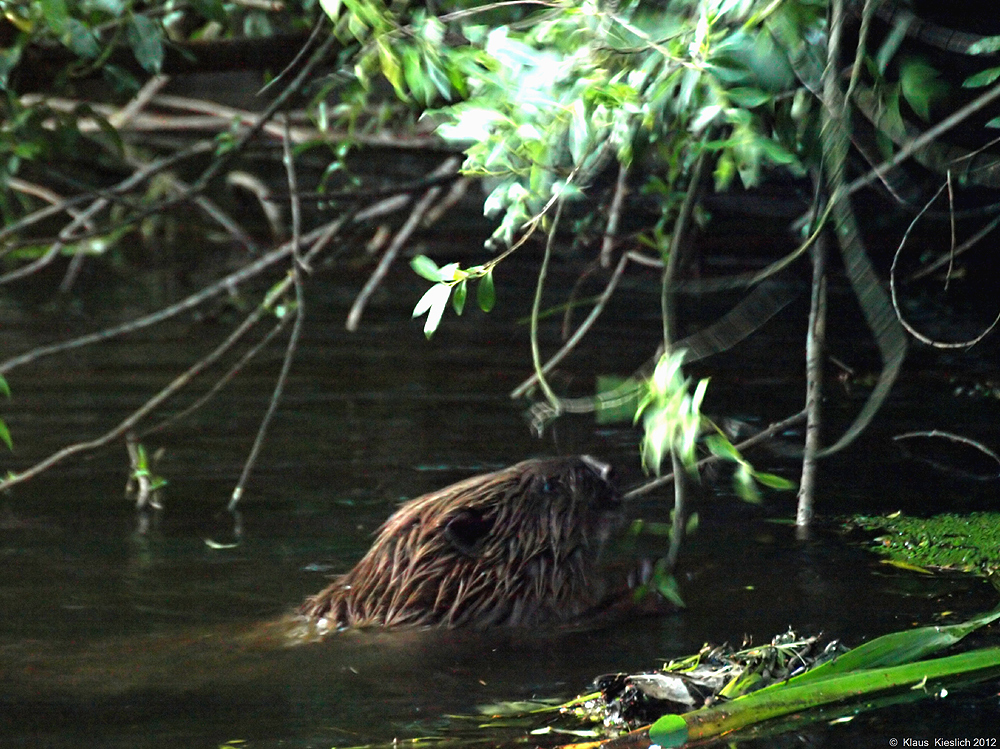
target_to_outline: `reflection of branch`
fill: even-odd
[[[258,322],[267,311],[266,307],[262,304],[247,317],[240,326],[235,329],[225,341],[209,354],[194,364],[115,427],[101,436],[89,441],[76,443],[63,448],[23,472],[9,475],[0,482],[0,490],[4,490],[32,478],[65,459],[74,455],[95,450],[106,445],[127,433],[156,408],[186,385],[197,375],[216,361]]]
[[[23,472],[11,475],[0,481],[0,491],[30,479],[69,457],[101,448],[128,432],[160,405],[188,384],[199,374],[213,364],[245,335],[264,315],[270,311],[272,300],[287,292],[293,280],[287,276],[270,292],[262,303],[214,350],[193,365],[111,430],[93,440],[77,443],[63,448]],[[307,262],[326,247],[349,217],[345,216],[308,235],[316,239],[305,259]],[[89,338],[88,343],[112,336],[99,333],[66,342],[72,345],[59,348],[60,344],[36,350],[6,363],[12,366],[42,355],[82,345],[85,338]],[[271,254],[281,257],[289,255],[292,248],[286,247],[279,256],[280,248]],[[160,316],[157,322],[167,318]],[[116,331],[126,326],[119,326]],[[148,320],[152,315],[142,319]]]

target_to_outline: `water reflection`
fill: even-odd
[[[840,637],[853,644],[865,637],[931,620],[945,608],[958,617],[993,606],[995,593],[980,581],[946,578],[929,599],[912,596],[907,574],[882,572],[876,561],[829,536],[798,544],[788,528],[765,523],[767,513],[789,514],[792,498],[771,495],[764,510],[748,508],[731,497],[725,475],[703,485],[702,526],[683,555],[681,588],[689,608],[677,615],[627,622],[613,629],[567,634],[512,632],[351,633],[318,646],[278,647],[281,629],[260,631],[361,556],[376,528],[401,500],[533,455],[591,453],[616,464],[628,484],[640,478],[631,426],[595,426],[588,417],[569,418],[539,442],[505,394],[530,370],[525,331],[512,323],[524,308],[511,299],[489,315],[448,321],[430,344],[406,320],[420,287],[399,277],[399,295],[370,310],[359,334],[344,334],[338,287],[315,293],[307,342],[242,509],[245,527],[236,549],[213,549],[204,540],[226,538],[228,517],[222,512],[265,405],[282,352],[249,369],[191,422],[148,439],[167,451],[157,471],[168,477],[165,513],[147,536],[136,538],[134,511],[122,494],[129,466],[122,446],[69,462],[6,497],[0,532],[0,734],[5,744],[29,746],[202,747],[242,738],[252,747],[349,745],[431,733],[447,714],[468,712],[478,704],[536,696],[570,697],[601,672],[648,668],[661,659],[697,651],[705,641],[767,640],[788,627]],[[93,437],[115,423],[223,333],[214,326],[189,321],[140,339],[122,339],[11,373],[14,397],[4,414],[19,449],[4,460],[20,469],[71,441]],[[798,411],[802,384],[776,356],[782,335],[797,342],[797,326],[715,362],[711,408],[760,423]],[[827,467],[822,513],[864,505],[877,497],[884,507],[930,487],[888,450],[884,428],[860,449],[839,457]],[[631,372],[655,346],[655,325],[645,338],[624,312],[597,330],[586,355],[567,362],[560,386],[587,393],[594,372]],[[0,326],[0,345],[8,352],[66,335],[62,320],[19,319]],[[918,386],[890,415],[900,427],[930,399]],[[668,514],[661,495],[630,509],[660,521]],[[833,418],[850,420],[851,401],[832,401]],[[782,471],[791,463],[764,454],[761,469]],[[885,734],[894,728],[871,716],[867,725]],[[970,407],[967,422],[992,417]]]

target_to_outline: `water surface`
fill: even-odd
[[[163,511],[148,534],[137,536],[135,511],[123,493],[129,465],[121,444],[67,462],[0,499],[0,737],[4,746],[213,747],[239,738],[245,747],[328,747],[382,742],[448,730],[448,716],[502,700],[574,696],[598,673],[654,668],[659,660],[695,652],[706,642],[766,641],[790,626],[807,635],[823,631],[852,645],[886,631],[974,614],[995,605],[996,593],[982,581],[948,575],[928,581],[888,570],[869,554],[826,531],[805,543],[771,519],[792,516],[794,496],[770,493],[761,508],[734,499],[724,474],[707,476],[700,490],[701,528],[684,552],[679,574],[687,611],[595,631],[570,633],[493,632],[348,633],[321,644],[289,648],[257,639],[261,624],[279,619],[361,556],[377,526],[402,499],[535,455],[591,453],[615,464],[627,486],[641,480],[634,428],[572,416],[538,439],[507,393],[531,371],[526,329],[513,323],[530,305],[530,275],[498,277],[499,305],[488,317],[471,310],[426,342],[408,313],[423,288],[406,270],[394,275],[353,336],[342,327],[357,278],[328,275],[310,286],[307,331],[283,405],[241,505],[242,536],[236,548],[212,548],[233,539],[231,518],[223,511],[262,414],[283,352],[270,351],[189,422],[143,439],[149,450],[166,449],[156,470],[169,479]],[[14,392],[3,413],[18,446],[0,467],[21,469],[71,441],[93,439],[227,335],[227,317],[210,322],[193,318],[17,369],[7,377]],[[888,438],[901,430],[961,425],[970,436],[995,437],[996,403],[959,397],[941,369],[909,369],[892,402],[861,443],[824,466],[819,512],[829,514],[908,507],[961,510],[991,502],[996,484],[956,480],[905,459]],[[708,410],[763,425],[799,410],[803,389],[798,361],[802,305],[796,303],[760,337],[695,370],[713,377]],[[858,718],[851,724],[811,729],[807,740],[827,746],[886,746],[889,737],[981,736],[1000,723],[996,697],[987,689]],[[657,290],[637,284],[553,380],[564,392],[587,394],[597,373],[627,374],[647,358],[656,343]],[[97,328],[101,310],[73,319],[11,304],[0,332],[4,355]],[[831,386],[828,407],[834,432],[855,414],[866,392]],[[849,320],[843,326],[841,351],[872,367],[872,355]],[[759,468],[795,476],[795,462],[778,451],[752,455]],[[634,516],[664,520],[668,496],[658,493],[629,508]],[[547,330],[542,346],[553,352],[559,341]],[[657,540],[643,539],[643,552],[657,552]]]

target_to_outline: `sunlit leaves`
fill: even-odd
[[[652,376],[645,384],[636,411],[635,420],[643,419],[644,433],[641,449],[643,464],[646,469],[659,475],[664,456],[671,452],[675,452],[688,470],[693,470],[696,462],[695,446],[702,427],[701,404],[708,386],[708,379],[700,380],[693,393],[688,393],[692,380],[683,376],[682,365],[685,354],[683,350],[661,357]]]
[[[779,476],[758,471],[746,460],[723,432],[700,412],[709,382],[708,378],[698,381],[692,390],[693,380],[684,376],[682,368],[685,352],[681,350],[661,357],[651,377],[639,386],[638,402],[635,408],[635,421],[642,419],[644,430],[641,451],[644,468],[659,475],[664,458],[672,452],[678,456],[686,469],[693,472],[697,462],[696,448],[703,432],[715,430],[704,439],[705,446],[716,457],[736,464],[733,481],[735,492],[746,501],[755,503],[761,501],[758,484],[779,490],[792,489],[794,484]],[[602,398],[623,401],[631,388],[620,386],[613,391],[602,394]]]
[[[424,294],[417,303],[411,317],[416,318],[426,314],[424,334],[429,339],[439,326],[450,298],[454,309],[459,316],[463,313],[470,280],[478,280],[477,297],[478,306],[485,312],[489,312],[495,303],[495,294],[491,266],[475,266],[463,271],[456,262],[440,267],[428,257],[420,255],[411,259],[411,268],[420,276],[434,283]]]
[[[332,21],[336,23],[339,19],[342,6],[342,0],[320,0],[320,6],[330,19]]]
[[[439,270],[437,264],[427,256],[422,255],[418,255],[411,260],[411,267],[417,274],[426,279],[436,283],[439,279]]]
[[[994,54],[1000,51],[1000,36],[987,36],[981,37],[975,42],[968,46],[967,53],[971,55],[975,55]]]
[[[412,314],[414,318],[427,314],[423,330],[426,337],[430,338],[438,327],[451,294],[451,287],[443,283],[438,283],[428,289],[415,306]]]

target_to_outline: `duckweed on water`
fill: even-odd
[[[978,512],[965,515],[943,514],[927,518],[908,517],[900,513],[879,517],[860,516],[853,519],[850,525],[871,531],[885,531],[874,539],[875,549],[894,563],[930,568],[966,571],[993,577],[1000,568],[1000,512]]]

